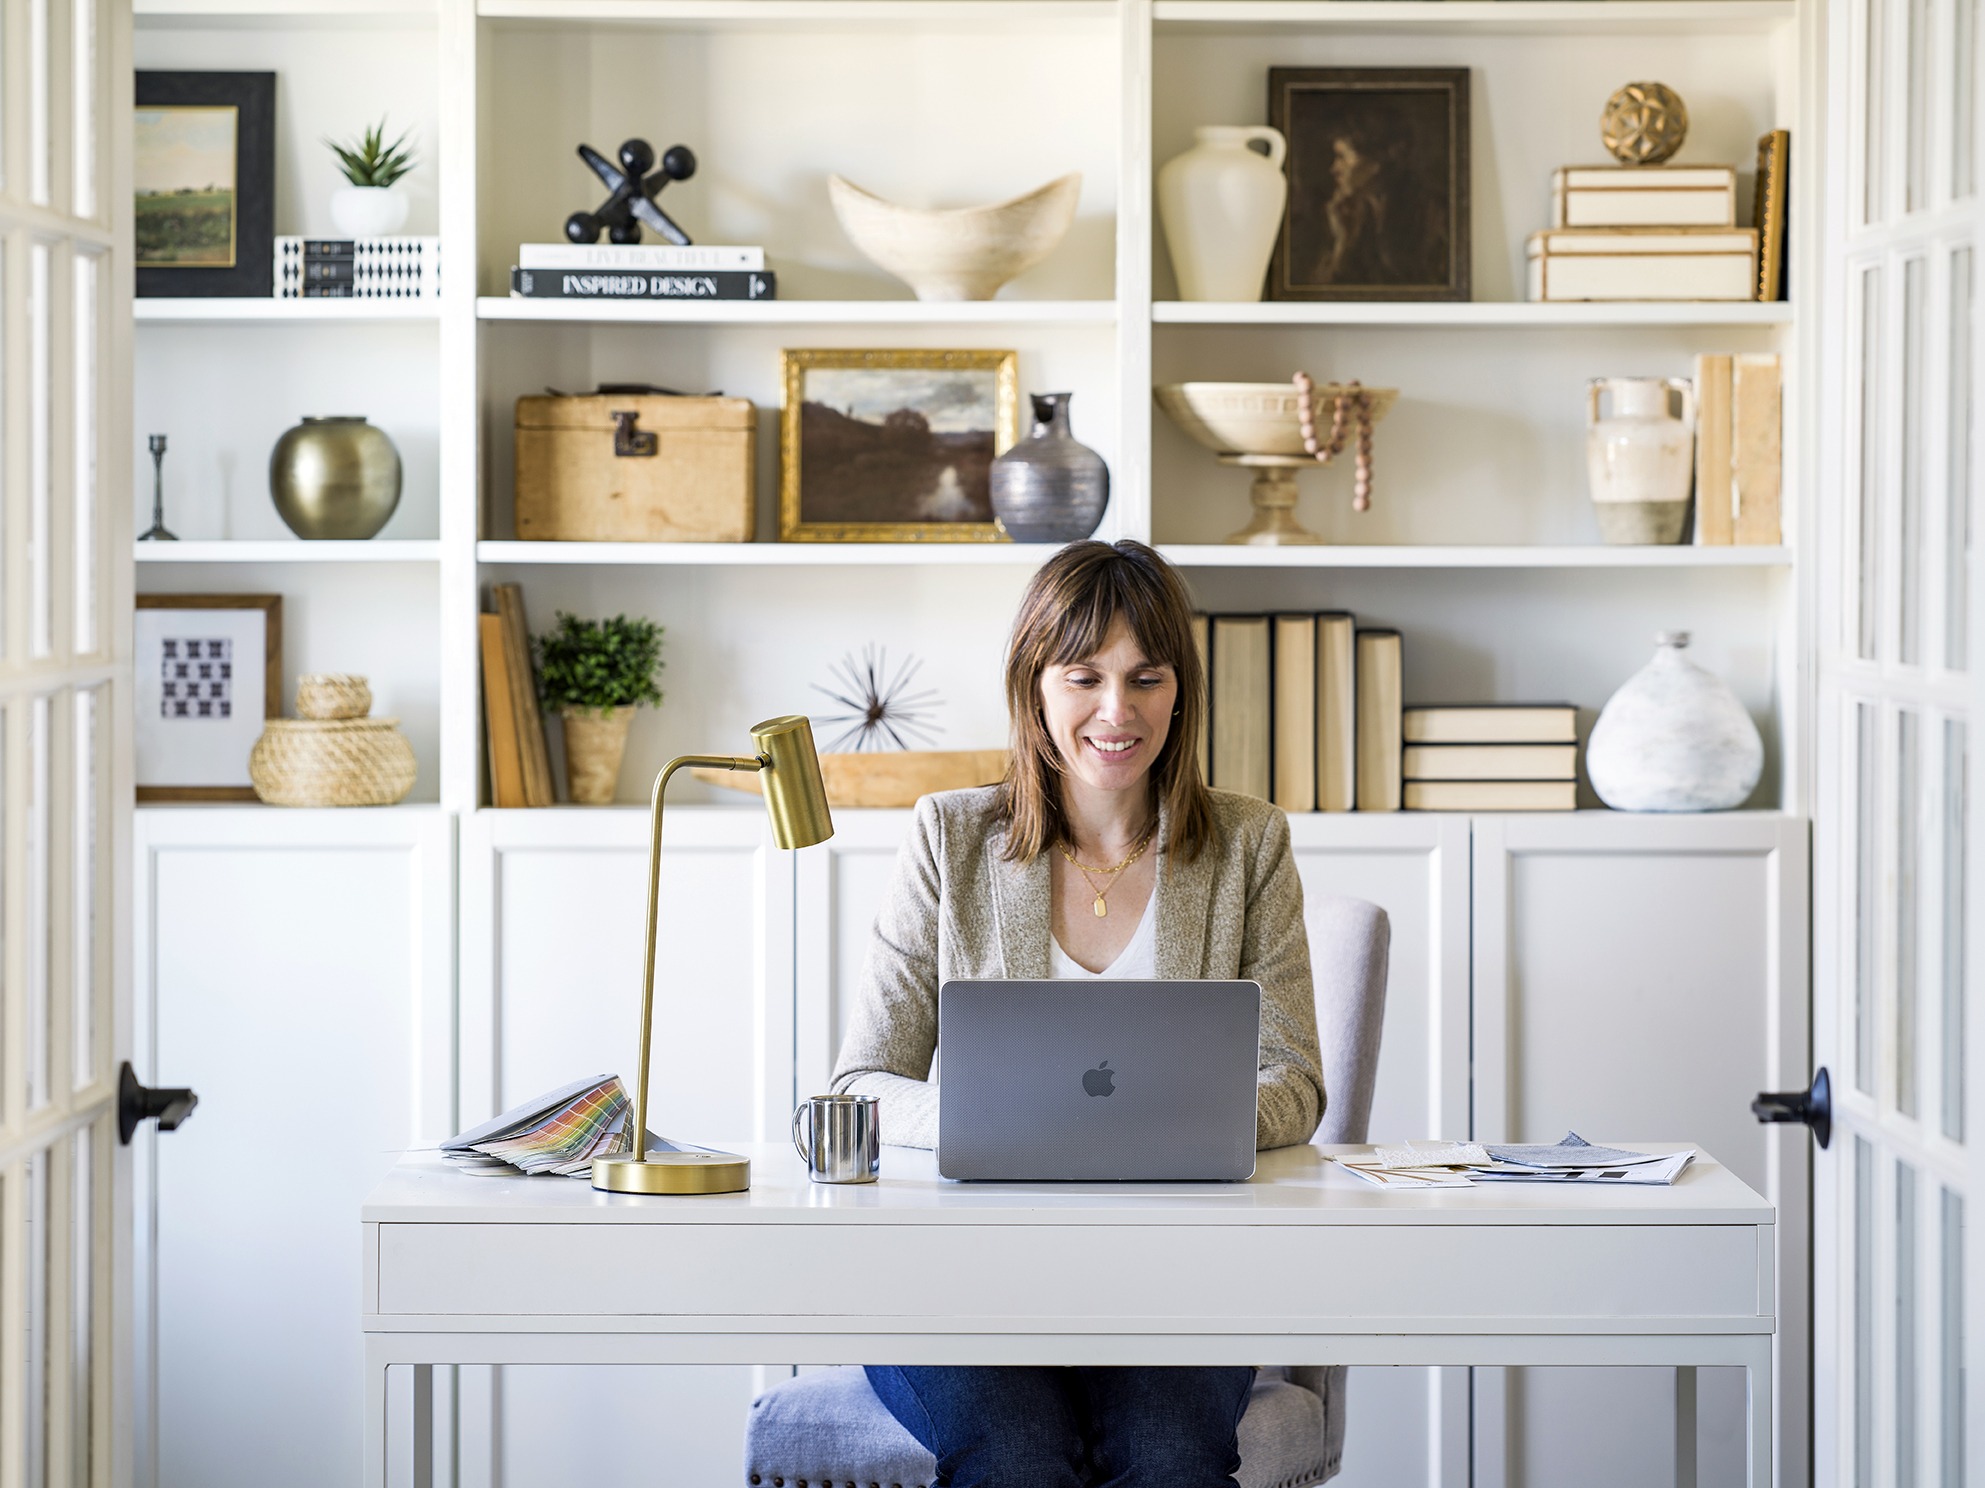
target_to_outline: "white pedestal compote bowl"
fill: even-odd
[[[1295,383],[1194,382],[1156,387],[1156,402],[1187,435],[1216,454],[1221,464],[1255,471],[1250,493],[1255,515],[1247,525],[1224,540],[1229,543],[1259,545],[1320,544],[1326,540],[1302,526],[1292,515],[1298,494],[1296,471],[1326,463],[1306,445],[1300,412],[1302,395]],[[1351,401],[1361,394],[1368,400],[1369,422],[1375,425],[1397,400],[1398,390],[1341,384],[1316,384],[1312,391],[1312,443],[1327,441],[1335,418],[1340,430],[1355,447],[1357,418]],[[1369,453],[1367,440],[1365,476],[1368,485]]]

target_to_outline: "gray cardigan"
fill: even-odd
[[[937,1084],[929,1079],[937,1044],[937,988],[951,979],[1045,979],[1050,975],[1051,861],[1045,852],[1029,862],[1008,862],[999,855],[1006,828],[993,820],[994,787],[936,793],[921,799],[875,925],[856,1006],[833,1076],[833,1090],[880,1097],[883,1140],[898,1145],[935,1147],[937,1135]],[[1319,1124],[1325,1101],[1301,886],[1292,857],[1287,819],[1279,809],[1252,797],[1213,791],[1214,839],[1193,863],[1178,862],[1160,846],[1156,895],[1156,973],[1163,979],[1252,979],[1263,990],[1257,1121],[1259,1149],[1306,1142]],[[1168,825],[1161,813],[1158,838],[1162,845]]]

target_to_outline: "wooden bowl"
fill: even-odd
[[[995,783],[1003,777],[1007,762],[1006,749],[985,750],[830,753],[819,756],[830,806],[846,808],[908,807],[929,793]],[[763,793],[757,773],[698,768],[691,773],[704,782],[755,794]]]

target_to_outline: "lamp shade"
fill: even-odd
[[[750,731],[763,764],[761,775],[765,803],[777,844],[781,849],[798,849],[821,843],[833,835],[833,825],[809,720],[802,715],[788,715],[758,723]]]

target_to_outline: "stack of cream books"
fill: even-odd
[[[1489,812],[1576,809],[1577,770],[1576,709],[1568,704],[1411,707],[1403,710],[1404,806],[1410,810]]]
[[[1758,231],[1736,226],[1736,174],[1733,166],[1606,166],[1565,167],[1553,175],[1553,227],[1528,238],[1528,294],[1532,301],[1749,301],[1758,293]]]

